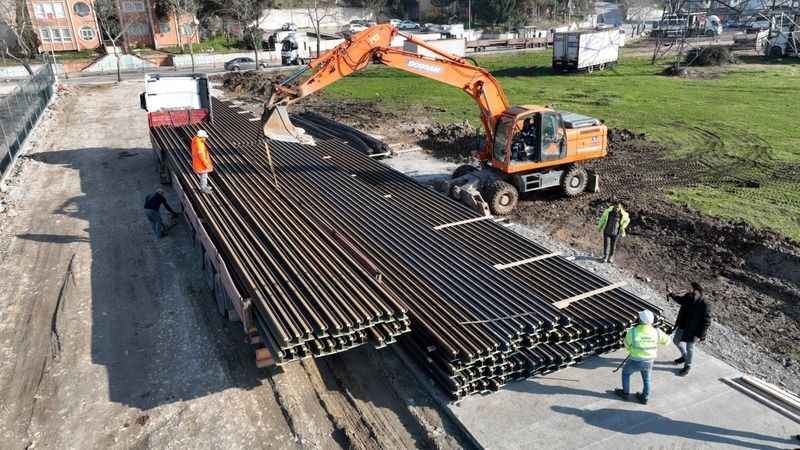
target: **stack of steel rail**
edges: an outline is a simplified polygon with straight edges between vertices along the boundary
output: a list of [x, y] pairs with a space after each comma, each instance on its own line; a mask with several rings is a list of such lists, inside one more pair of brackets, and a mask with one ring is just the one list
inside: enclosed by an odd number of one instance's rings
[[310, 220], [272, 184], [267, 167], [243, 157], [235, 148], [241, 142], [211, 125], [211, 150], [216, 163], [212, 183], [214, 190], [211, 194], [200, 194], [197, 177], [192, 173], [190, 153], [187, 149], [192, 136], [186, 128], [160, 127], [151, 129], [151, 136], [158, 147], [167, 151], [172, 171], [231, 268], [236, 282], [255, 307], [255, 320], [278, 364], [302, 358], [339, 352], [370, 342], [379, 347], [395, 341], [397, 336], [409, 330], [409, 321], [403, 305], [381, 285], [375, 274], [362, 267], [357, 256], [346, 250], [347, 241], [325, 224]]
[[[382, 275], [381, 287], [408, 306], [412, 332], [399, 338], [411, 355], [419, 359], [454, 398], [495, 389], [512, 380], [546, 373], [574, 363], [588, 355], [618, 348], [622, 331], [633, 323], [638, 311], [647, 307], [660, 316], [658, 308], [521, 236], [372, 159], [332, 135], [296, 118], [297, 122], [318, 138], [316, 147], [270, 140], [268, 153], [265, 149], [258, 121], [223, 102], [215, 101], [210, 141], [214, 159], [224, 161], [232, 155], [256, 169], [249, 174], [263, 184], [274, 180], [283, 200], [290, 200], [310, 223], [321, 224], [348, 238], [355, 253], [364, 256], [359, 261]], [[224, 184], [227, 173], [214, 173], [215, 182]], [[186, 136], [198, 129], [195, 125], [184, 130]]]

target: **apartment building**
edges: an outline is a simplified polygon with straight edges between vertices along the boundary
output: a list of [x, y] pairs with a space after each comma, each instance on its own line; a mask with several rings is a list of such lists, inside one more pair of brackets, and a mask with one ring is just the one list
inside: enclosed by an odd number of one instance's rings
[[[102, 44], [99, 23], [95, 14], [93, 0], [27, 0], [30, 15], [41, 42], [39, 50], [45, 52], [76, 51], [99, 48]], [[129, 47], [140, 47], [159, 48], [179, 45], [180, 43], [199, 42], [199, 36], [194, 16], [186, 15], [179, 17], [171, 16], [162, 20], [156, 17], [153, 3], [149, 0], [117, 0], [117, 4], [124, 39]]]
[[28, 0], [29, 13], [40, 39], [41, 44], [39, 50], [44, 52], [77, 51], [98, 48], [101, 44], [98, 25], [91, 0]]
[[151, 0], [119, 0], [118, 5], [120, 12], [121, 23], [124, 28], [126, 41], [129, 46], [136, 47], [163, 48], [191, 42], [199, 43], [199, 31], [195, 22], [195, 17], [188, 14], [174, 15], [161, 19], [156, 16], [154, 4]]

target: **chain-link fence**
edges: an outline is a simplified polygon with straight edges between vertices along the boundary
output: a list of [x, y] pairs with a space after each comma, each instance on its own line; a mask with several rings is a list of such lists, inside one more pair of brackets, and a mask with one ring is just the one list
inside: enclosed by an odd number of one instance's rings
[[6, 172], [11, 166], [20, 150], [23, 142], [33, 128], [49, 101], [53, 93], [55, 79], [51, 64], [44, 64], [33, 77], [19, 81], [15, 89], [7, 95], [0, 97], [0, 179], [2, 179]]

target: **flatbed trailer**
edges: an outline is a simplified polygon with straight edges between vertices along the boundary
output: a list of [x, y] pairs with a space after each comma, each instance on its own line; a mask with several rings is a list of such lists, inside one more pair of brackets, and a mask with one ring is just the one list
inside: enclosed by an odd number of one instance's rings
[[466, 49], [475, 52], [482, 52], [488, 49], [518, 49], [541, 48], [546, 48], [552, 45], [552, 39], [541, 37], [536, 38], [521, 38], [499, 39], [485, 39], [470, 41], [466, 41]]

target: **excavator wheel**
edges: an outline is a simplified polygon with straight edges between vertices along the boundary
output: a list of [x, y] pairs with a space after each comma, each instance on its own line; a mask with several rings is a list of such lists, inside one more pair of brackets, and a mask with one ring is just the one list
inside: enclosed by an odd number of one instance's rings
[[517, 204], [519, 196], [517, 189], [513, 185], [501, 180], [496, 180], [487, 190], [487, 197], [491, 212], [495, 215], [501, 216], [509, 214], [513, 211]]
[[586, 169], [580, 166], [572, 165], [565, 172], [562, 177], [561, 186], [565, 195], [569, 197], [574, 197], [584, 192], [588, 183], [588, 175]]
[[478, 168], [474, 166], [466, 164], [465, 164], [456, 168], [451, 177], [451, 179], [455, 179], [467, 174], [478, 170]]

